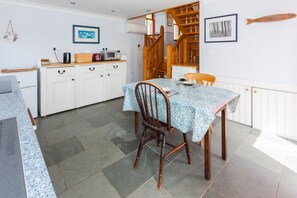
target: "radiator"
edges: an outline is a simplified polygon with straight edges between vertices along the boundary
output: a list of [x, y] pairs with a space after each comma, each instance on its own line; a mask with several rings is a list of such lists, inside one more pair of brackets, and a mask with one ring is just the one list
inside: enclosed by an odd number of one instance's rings
[[253, 88], [253, 128], [259, 129], [263, 132], [277, 134], [277, 135], [291, 139], [297, 140], [297, 93], [294, 93], [279, 91], [264, 89], [257, 88]]

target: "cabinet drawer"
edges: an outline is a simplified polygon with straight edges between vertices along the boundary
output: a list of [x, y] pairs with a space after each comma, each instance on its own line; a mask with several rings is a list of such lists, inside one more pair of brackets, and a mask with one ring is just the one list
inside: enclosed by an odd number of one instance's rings
[[37, 71], [30, 71], [26, 72], [22, 72], [8, 73], [1, 73], [1, 75], [15, 75], [16, 77], [20, 88], [27, 87], [32, 87], [37, 86]]
[[104, 71], [104, 66], [102, 65], [84, 65], [86, 66], [82, 66], [78, 67], [78, 74], [89, 73], [99, 73]]
[[126, 63], [116, 62], [111, 64], [106, 64], [105, 67], [106, 70], [110, 70], [114, 71], [119, 70], [123, 70], [124, 68], [124, 64]]
[[71, 75], [75, 75], [76, 73], [76, 68], [74, 67], [62, 67], [60, 68], [48, 68], [47, 71], [47, 75], [52, 76], [60, 76]]

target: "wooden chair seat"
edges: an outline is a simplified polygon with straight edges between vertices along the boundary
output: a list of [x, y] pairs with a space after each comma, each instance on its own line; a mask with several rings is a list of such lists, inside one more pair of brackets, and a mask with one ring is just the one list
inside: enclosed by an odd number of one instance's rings
[[[145, 144], [153, 139], [157, 139], [157, 146], [161, 143], [160, 152], [159, 176], [158, 183], [158, 189], [161, 190], [162, 186], [164, 159], [176, 152], [185, 146], [187, 156], [188, 164], [191, 164], [191, 161], [189, 147], [186, 135], [186, 133], [183, 133], [183, 142], [176, 146], [166, 142], [166, 137], [170, 134], [175, 131], [171, 124], [171, 119], [170, 102], [168, 97], [166, 93], [158, 86], [152, 83], [148, 82], [141, 82], [136, 85], [135, 92], [136, 97], [140, 110], [143, 119], [142, 124], [144, 127], [141, 140], [138, 149], [136, 158], [134, 164], [134, 168], [137, 169], [143, 147]], [[166, 117], [167, 123], [159, 121], [158, 102], [153, 98], [157, 98], [157, 94], [161, 94], [164, 99], [166, 106]], [[172, 147], [172, 150], [165, 154], [165, 145]], [[147, 130], [153, 131], [151, 135], [147, 134]]]

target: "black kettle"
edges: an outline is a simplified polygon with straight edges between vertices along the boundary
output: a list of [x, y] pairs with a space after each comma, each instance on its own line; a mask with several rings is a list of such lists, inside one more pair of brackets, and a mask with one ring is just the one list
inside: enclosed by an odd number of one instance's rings
[[67, 64], [71, 63], [71, 53], [67, 52], [66, 52], [64, 53], [63, 54], [63, 64]]

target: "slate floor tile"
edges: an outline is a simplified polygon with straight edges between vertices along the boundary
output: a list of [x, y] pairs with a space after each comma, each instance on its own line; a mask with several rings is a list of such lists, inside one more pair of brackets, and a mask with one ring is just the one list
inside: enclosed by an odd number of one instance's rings
[[[135, 123], [134, 119], [131, 119], [131, 117], [125, 117], [125, 118], [118, 120], [115, 121], [119, 126], [123, 128], [127, 131], [130, 132], [134, 132], [135, 130]], [[141, 134], [142, 132], [142, 130], [138, 130], [140, 131]]]
[[36, 132], [37, 133], [42, 133], [44, 134], [48, 132], [65, 126], [65, 124], [61, 118], [57, 115], [52, 115], [42, 118], [40, 117], [36, 119], [37, 125], [38, 126]]
[[75, 137], [68, 139], [51, 145], [43, 149], [43, 153], [45, 153], [50, 160], [56, 164], [62, 161], [79, 153], [83, 151], [84, 151], [84, 149], [81, 144], [77, 139], [78, 138]]
[[[157, 146], [157, 140], [154, 140], [147, 144], [147, 145], [156, 152], [160, 154], [161, 152], [161, 146]], [[178, 151], [174, 153], [168, 157], [166, 158], [170, 161], [174, 160], [175, 158], [181, 154], [181, 153], [186, 152], [184, 147], [182, 148]], [[165, 147], [165, 154], [169, 153], [173, 148], [167, 145]], [[175, 146], [177, 146], [183, 142], [184, 141], [173, 141], [175, 142], [179, 142], [177, 143], [172, 143], [172, 141], [168, 140], [167, 141]], [[180, 135], [182, 135], [181, 133]], [[169, 139], [168, 137], [167, 139]]]
[[111, 140], [113, 143], [115, 145], [126, 155], [132, 152], [133, 152], [138, 149], [139, 144], [141, 137], [141, 136], [139, 133], [136, 137], [135, 133], [126, 133], [126, 134], [116, 137]]
[[75, 109], [73, 110], [64, 112], [60, 114], [59, 115], [59, 116], [63, 121], [66, 125], [69, 125], [84, 121], [91, 118], [98, 116], [100, 116], [100, 113], [97, 112], [91, 109], [92, 110], [85, 111], [82, 109]]
[[172, 198], [172, 196], [167, 192], [165, 190], [159, 191], [157, 187], [157, 183], [152, 179], [149, 179], [148, 181], [136, 190], [131, 194], [127, 197], [130, 198], [138, 198], [142, 197], [151, 198]]
[[203, 198], [225, 198], [213, 189], [214, 188], [209, 187], [206, 192], [202, 197]]
[[91, 149], [80, 153], [59, 163], [60, 169], [65, 179], [66, 186], [69, 188], [93, 174], [99, 171], [103, 168], [123, 158], [124, 154], [118, 150], [118, 148], [114, 146], [111, 142], [103, 142], [98, 144]]
[[226, 197], [241, 197], [256, 198], [271, 197], [275, 197], [279, 181], [280, 175], [273, 172], [254, 163], [234, 155], [227, 164], [217, 177], [212, 185], [212, 186], [217, 192]]
[[37, 133], [35, 133], [38, 140], [39, 146], [42, 148], [46, 147], [47, 145], [48, 147], [48, 143], [46, 139], [46, 135], [45, 134], [36, 132]]
[[121, 120], [127, 117], [123, 114], [124, 113], [113, 111], [109, 111], [109, 114], [107, 114], [103, 112], [99, 115], [101, 116], [96, 116], [85, 120], [93, 126], [93, 128], [98, 128], [103, 126], [107, 124], [112, 122], [116, 122], [116, 124], [118, 120]]
[[79, 183], [60, 195], [59, 198], [115, 198], [119, 197], [119, 196], [115, 190], [108, 181], [105, 177], [102, 172], [99, 172]]
[[297, 187], [296, 189], [297, 183], [297, 172], [289, 168], [285, 167], [284, 168], [281, 178], [278, 191], [277, 197], [282, 198], [296, 198], [297, 196]]
[[63, 176], [62, 176], [60, 171], [57, 165], [52, 165], [54, 166], [49, 167], [48, 170], [50, 177], [56, 193], [58, 195], [67, 190], [67, 189], [64, 182]]
[[118, 126], [115, 122], [111, 122], [111, 123], [105, 125], [101, 127], [94, 129], [82, 134], [77, 136], [78, 139], [86, 149], [90, 149], [91, 148], [95, 145], [100, 143], [104, 141], [107, 141], [115, 137], [123, 135], [127, 133], [125, 130]]
[[[133, 169], [134, 160], [136, 156], [136, 152], [134, 152], [120, 160], [102, 170], [104, 174], [120, 195], [121, 197], [125, 197], [130, 194], [143, 184], [148, 180], [155, 174], [159, 171], [159, 155], [155, 152], [146, 146], [143, 149], [139, 163], [137, 170]], [[169, 161], [165, 160], [165, 165]]]
[[238, 156], [245, 159], [257, 164], [274, 172], [278, 174], [281, 174], [283, 168], [283, 164], [285, 159], [286, 153], [286, 144], [280, 144], [270, 140], [268, 138], [264, 138], [260, 136], [259, 137], [252, 135], [248, 135], [242, 145], [237, 149], [236, 154]]
[[85, 121], [81, 121], [58, 129], [51, 131], [46, 134], [46, 138], [49, 145], [71, 138], [87, 132], [93, 129], [94, 129], [89, 123]]
[[[167, 166], [165, 167], [163, 179], [163, 187], [174, 197], [194, 197], [192, 198], [200, 197], [206, 190], [211, 181], [206, 180], [204, 176], [204, 158], [198, 155], [191, 153], [192, 164], [190, 166], [187, 162], [186, 154], [182, 154]], [[218, 174], [219, 168], [212, 163], [212, 179]], [[158, 175], [155, 175], [154, 178], [157, 183], [158, 180]]]

